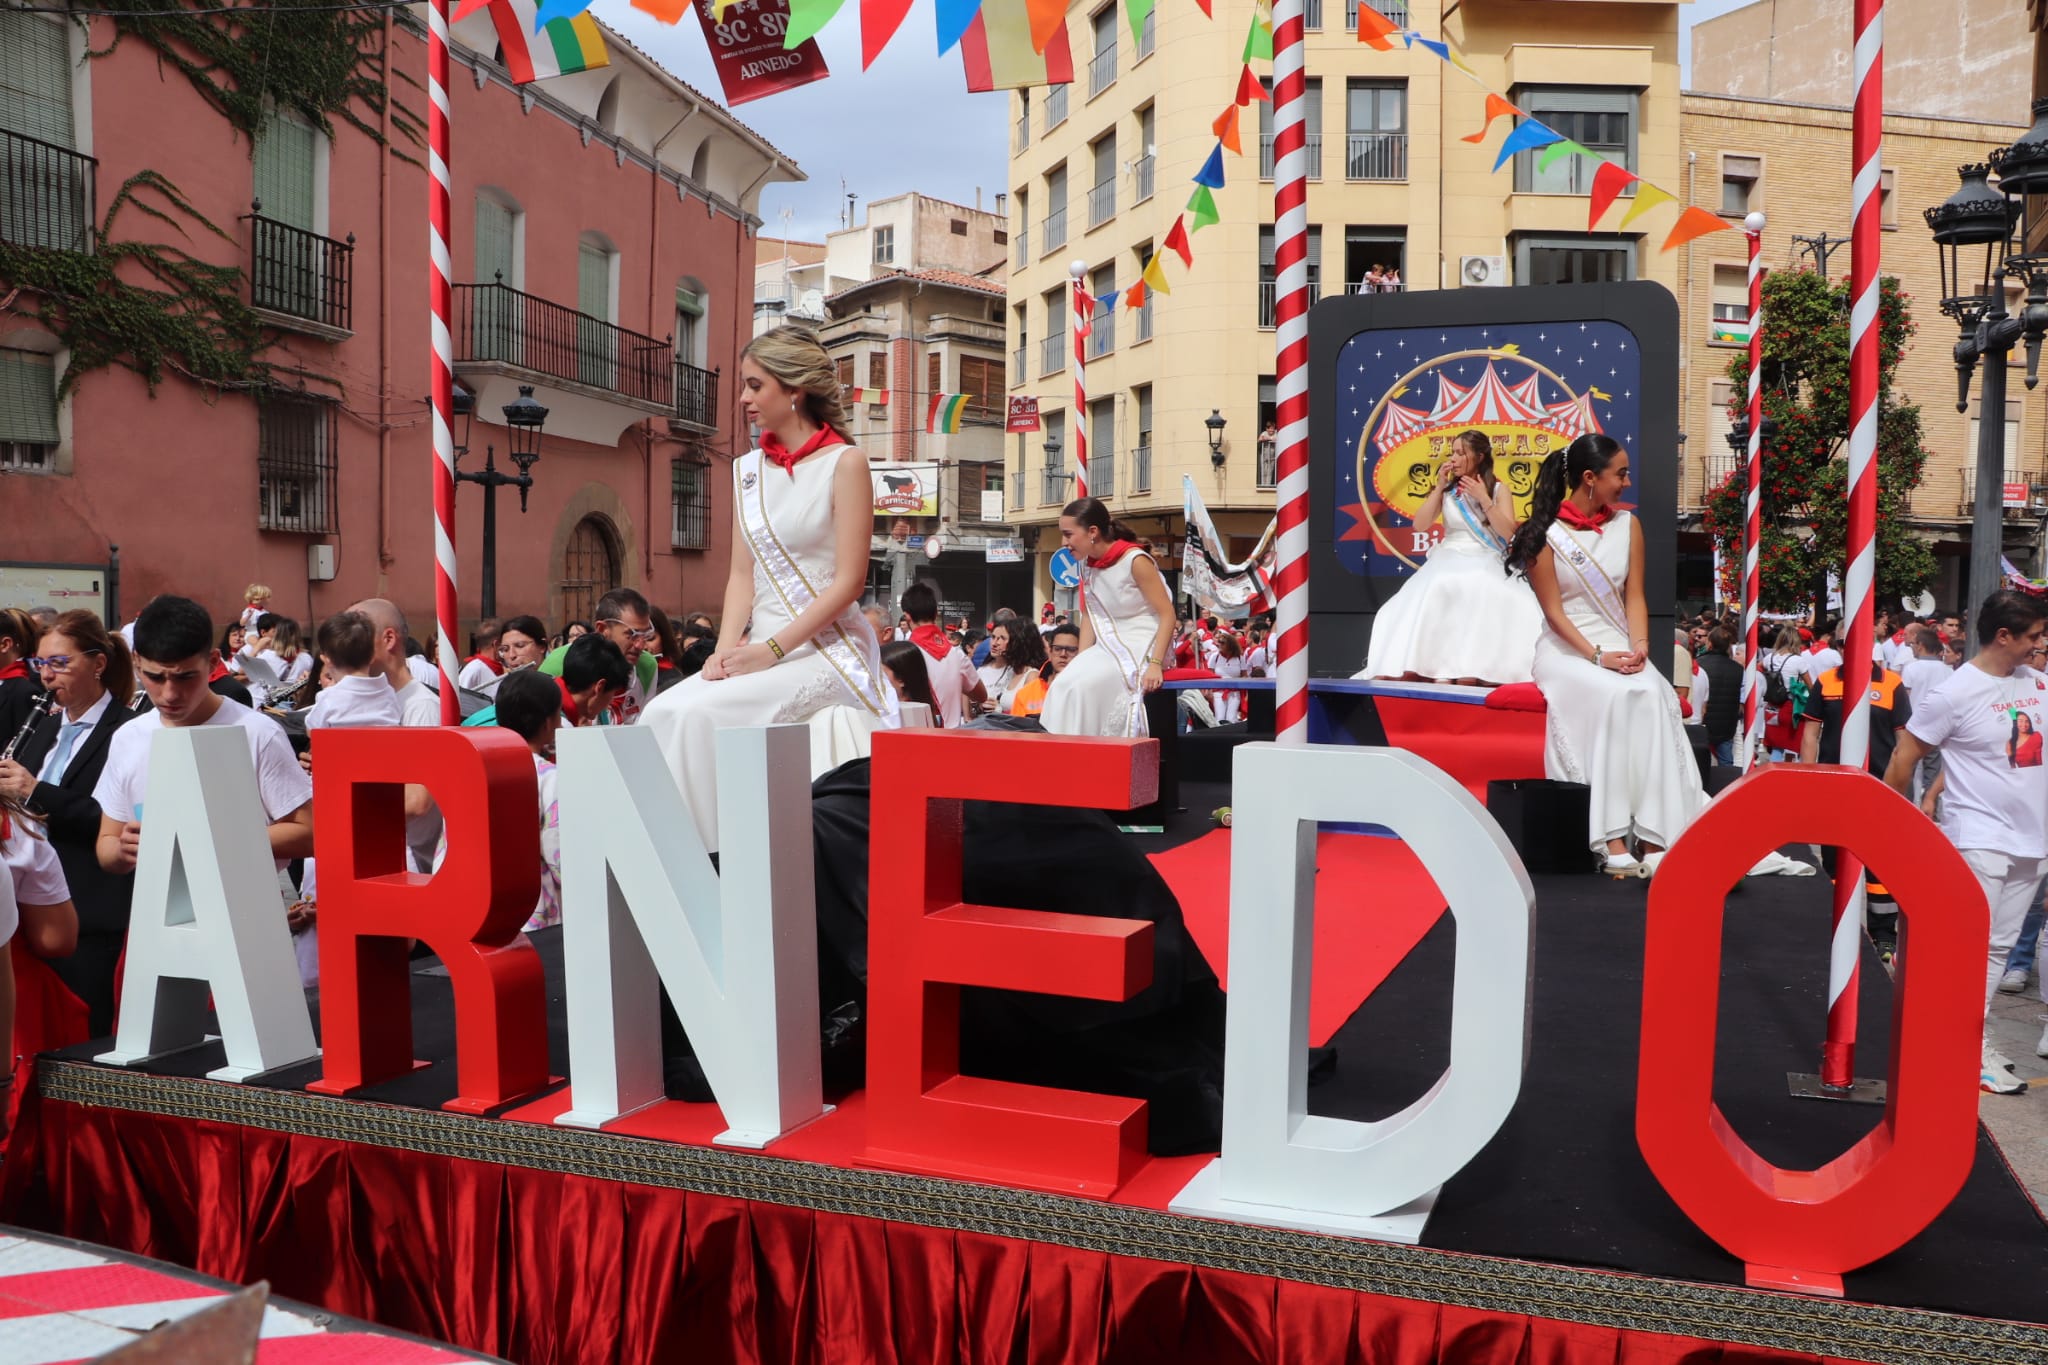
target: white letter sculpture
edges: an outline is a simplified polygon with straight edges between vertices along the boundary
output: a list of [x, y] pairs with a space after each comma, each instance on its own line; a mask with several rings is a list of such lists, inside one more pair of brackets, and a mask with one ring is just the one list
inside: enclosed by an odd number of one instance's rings
[[236, 1082], [319, 1056], [283, 905], [247, 738], [237, 726], [166, 728], [153, 738], [114, 1051], [97, 1057], [104, 1064], [130, 1066], [207, 1042], [209, 992], [228, 1065], [209, 1073], [211, 1078]]
[[652, 733], [638, 727], [565, 729], [558, 739], [563, 911], [572, 1104], [557, 1123], [596, 1128], [664, 1099], [657, 986], [664, 984], [729, 1127], [714, 1142], [757, 1149], [822, 1114], [808, 726], [721, 729], [716, 736], [721, 859], [717, 873]]
[[[1395, 749], [1254, 743], [1235, 750], [1227, 1022], [1222, 1152], [1169, 1205], [1176, 1213], [1406, 1242], [1418, 1241], [1441, 1184], [1464, 1166], [1497, 1132], [1517, 1098], [1527, 1054], [1534, 894], [1525, 870], [1497, 824], [1462, 786], [1420, 757]], [[1457, 930], [1449, 1068], [1419, 1100], [1387, 1119], [1370, 1123], [1310, 1115], [1305, 1103], [1317, 820], [1387, 826], [1406, 842], [1445, 893]], [[1345, 913], [1372, 914], [1369, 888]], [[1270, 893], [1275, 885], [1293, 887], [1292, 905]]]

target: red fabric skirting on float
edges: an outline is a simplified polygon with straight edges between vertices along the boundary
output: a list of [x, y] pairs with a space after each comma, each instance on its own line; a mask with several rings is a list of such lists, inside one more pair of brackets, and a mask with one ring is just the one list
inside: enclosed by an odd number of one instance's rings
[[[616, 1181], [197, 1119], [35, 1098], [5, 1168], [8, 1218], [238, 1280], [268, 1279], [279, 1294], [533, 1365], [555, 1362], [1057, 1362], [1145, 1361], [1403, 1365], [1733, 1365], [1830, 1359], [1554, 1320], [1532, 1299], [1529, 1314], [1472, 1309], [990, 1234]], [[364, 1104], [366, 1125], [402, 1111]], [[848, 1172], [848, 1204], [860, 1203], [860, 1173]]]

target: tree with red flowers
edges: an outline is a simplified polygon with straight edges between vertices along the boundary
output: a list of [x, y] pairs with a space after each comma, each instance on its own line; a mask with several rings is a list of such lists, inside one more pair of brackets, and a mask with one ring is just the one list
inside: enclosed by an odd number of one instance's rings
[[[1846, 447], [1849, 431], [1848, 285], [1837, 285], [1809, 269], [1771, 273], [1763, 281], [1762, 399], [1765, 421], [1762, 455], [1760, 575], [1763, 611], [1790, 611], [1805, 603], [1822, 569], [1841, 575], [1847, 558]], [[1907, 501], [1921, 480], [1926, 460], [1918, 405], [1893, 401], [1892, 385], [1904, 347], [1916, 329], [1896, 280], [1881, 281], [1878, 336], [1880, 361], [1876, 594], [1880, 600], [1918, 594], [1932, 582], [1937, 570], [1931, 547], [1906, 525]], [[1704, 525], [1722, 554], [1729, 595], [1740, 599], [1747, 475], [1740, 462], [1732, 475], [1707, 491]], [[1740, 417], [1746, 406], [1749, 363], [1747, 350], [1732, 358], [1726, 371], [1735, 391], [1730, 415]]]

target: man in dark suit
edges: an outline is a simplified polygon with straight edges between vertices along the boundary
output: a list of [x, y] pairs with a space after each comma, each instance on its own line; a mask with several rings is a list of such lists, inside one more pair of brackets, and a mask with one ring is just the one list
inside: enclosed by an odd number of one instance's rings
[[46, 833], [59, 856], [79, 919], [77, 951], [50, 964], [67, 986], [87, 1004], [94, 1038], [111, 1033], [114, 1017], [114, 977], [128, 929], [133, 873], [110, 874], [100, 866], [95, 849], [101, 814], [93, 793], [104, 766], [112, 734], [135, 714], [126, 703], [133, 690], [133, 670], [125, 647], [88, 612], [65, 613], [40, 642], [42, 679], [60, 708], [40, 718], [8, 760], [0, 761], [0, 794], [16, 797], [46, 822]]

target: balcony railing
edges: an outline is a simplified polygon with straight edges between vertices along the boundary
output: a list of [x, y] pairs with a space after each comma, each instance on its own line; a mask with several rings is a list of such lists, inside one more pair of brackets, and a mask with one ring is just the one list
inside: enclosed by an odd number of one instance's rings
[[1030, 244], [1028, 224], [1019, 228], [1015, 239], [1016, 255], [1016, 267], [1020, 270], [1028, 266], [1030, 259]]
[[1107, 355], [1114, 351], [1116, 344], [1116, 313], [1108, 310], [1098, 310], [1090, 325], [1087, 354], [1091, 360]]
[[1040, 247], [1041, 254], [1048, 254], [1060, 249], [1065, 245], [1067, 232], [1066, 221], [1066, 210], [1062, 208], [1047, 215], [1041, 222]]
[[[1400, 27], [1407, 27], [1409, 16], [1406, 0], [1378, 0], [1370, 6], [1391, 22]], [[1355, 32], [1358, 26], [1357, 19], [1360, 0], [1346, 0], [1346, 30]]]
[[1016, 120], [1015, 147], [1017, 151], [1022, 151], [1028, 148], [1031, 142], [1029, 112]]
[[1408, 178], [1407, 165], [1408, 140], [1406, 133], [1350, 133], [1347, 138], [1346, 179], [1353, 181], [1404, 181]]
[[[2016, 504], [2002, 504], [2007, 515], [2025, 512], [2028, 505], [2035, 497], [2032, 483], [2019, 468], [2008, 467], [2003, 470], [2003, 485], [2018, 485], [2026, 490], [2021, 502]], [[1973, 515], [1977, 488], [1977, 470], [1973, 467], [1966, 467], [1962, 472], [1962, 492], [1959, 509], [1960, 515], [1967, 517]]]
[[1030, 377], [1027, 370], [1028, 358], [1028, 341], [1012, 351], [1011, 387], [1020, 387], [1026, 384]]
[[1131, 492], [1142, 493], [1151, 491], [1151, 474], [1152, 452], [1150, 445], [1146, 444], [1135, 448], [1132, 453], [1131, 464], [1132, 481]]
[[1304, 26], [1307, 31], [1319, 31], [1323, 26], [1322, 22], [1323, 8], [1322, 0], [1304, 0]]
[[1136, 40], [1134, 61], [1141, 61], [1153, 54], [1156, 49], [1156, 10], [1148, 10], [1142, 23]]
[[1134, 342], [1148, 342], [1153, 336], [1152, 294], [1148, 289], [1145, 296], [1145, 301], [1135, 310], [1134, 323]]
[[352, 332], [352, 270], [353, 238], [337, 241], [256, 213], [249, 215], [251, 235], [251, 303], [254, 308], [288, 316], [341, 332]]
[[1066, 120], [1068, 113], [1068, 87], [1065, 83], [1049, 86], [1045, 99], [1045, 128], [1048, 133]]
[[1261, 489], [1277, 488], [1277, 441], [1261, 439], [1258, 443], [1257, 457], [1256, 486]]
[[1097, 498], [1108, 498], [1115, 494], [1115, 466], [1113, 450], [1098, 454], [1091, 449], [1087, 462], [1088, 468], [1088, 495]]
[[61, 146], [0, 129], [0, 239], [19, 246], [60, 251], [87, 252], [92, 249], [96, 212], [96, 160]]
[[718, 424], [719, 373], [676, 360], [674, 364], [674, 386], [675, 398], [671, 421], [707, 434], [715, 434]]
[[1063, 371], [1066, 365], [1067, 345], [1066, 335], [1062, 332], [1044, 337], [1041, 342], [1041, 362], [1040, 371], [1042, 375], [1057, 373]]
[[674, 409], [676, 374], [671, 345], [501, 284], [454, 285], [456, 312], [456, 362], [498, 362], [557, 379], [609, 391], [663, 409]]
[[[1307, 178], [1311, 181], [1321, 181], [1322, 145], [1322, 134], [1308, 134], [1304, 140], [1304, 149], [1307, 162]], [[1271, 181], [1276, 173], [1277, 158], [1274, 135], [1265, 135], [1260, 138], [1260, 179]]]
[[1067, 490], [1071, 475], [1062, 468], [1050, 465], [1043, 469], [1041, 487], [1041, 505], [1061, 505], [1067, 500]]
[[1089, 225], [1091, 229], [1100, 225], [1114, 217], [1116, 210], [1114, 181], [1108, 181], [1093, 186], [1088, 193]]
[[1134, 166], [1134, 204], [1145, 202], [1152, 198], [1155, 192], [1156, 158], [1148, 154], [1138, 159]]
[[[1277, 281], [1267, 280], [1259, 284], [1259, 326], [1264, 329], [1273, 329], [1276, 325]], [[1320, 283], [1312, 280], [1308, 285], [1308, 303], [1312, 307], [1320, 300]]]
[[1092, 56], [1089, 65], [1090, 97], [1094, 97], [1116, 81], [1117, 75], [1117, 51], [1114, 44]]

